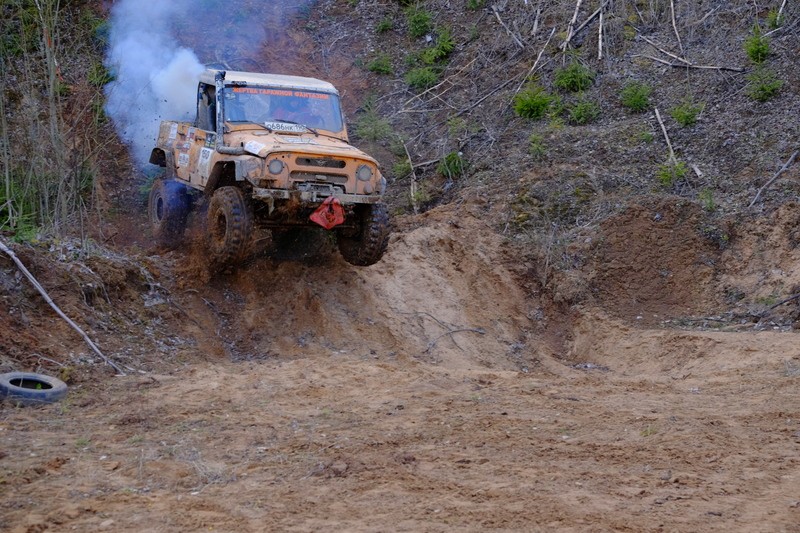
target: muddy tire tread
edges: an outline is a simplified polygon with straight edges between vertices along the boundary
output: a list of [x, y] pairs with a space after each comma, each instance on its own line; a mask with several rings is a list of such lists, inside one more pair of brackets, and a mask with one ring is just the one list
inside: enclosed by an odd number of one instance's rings
[[[208, 212], [208, 248], [213, 263], [220, 265], [234, 265], [240, 262], [246, 257], [252, 235], [253, 221], [252, 211], [241, 189], [231, 186], [220, 187], [215, 191], [210, 202]], [[215, 235], [215, 231], [220, 215], [224, 216], [226, 223], [224, 235]]]
[[[183, 184], [171, 179], [157, 179], [153, 184], [148, 199], [148, 214], [154, 238], [159, 245], [168, 249], [176, 248], [181, 242], [190, 208], [190, 203], [186, 188]], [[161, 199], [161, 211], [157, 208]]]
[[337, 242], [341, 255], [348, 263], [358, 266], [367, 266], [377, 263], [383, 256], [388, 246], [389, 236], [389, 218], [387, 205], [380, 203], [365, 206], [360, 215], [360, 228], [356, 235], [352, 237], [339, 234], [337, 238]]

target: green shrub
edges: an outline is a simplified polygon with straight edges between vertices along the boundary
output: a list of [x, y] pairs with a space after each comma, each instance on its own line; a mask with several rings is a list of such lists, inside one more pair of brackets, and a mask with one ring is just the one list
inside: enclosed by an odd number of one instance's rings
[[537, 120], [545, 117], [555, 103], [559, 101], [559, 98], [546, 92], [542, 87], [535, 85], [519, 93], [514, 97], [513, 104], [514, 109], [517, 114], [522, 117]]
[[600, 108], [598, 104], [586, 99], [581, 99], [567, 107], [569, 118], [569, 122], [576, 125], [583, 125], [593, 121], [599, 117], [600, 113]]
[[633, 81], [626, 84], [623, 88], [620, 94], [620, 99], [623, 106], [634, 112], [643, 112], [650, 107], [649, 97], [652, 93], [652, 89], [649, 85], [639, 82]]
[[715, 205], [713, 196], [713, 192], [710, 188], [705, 188], [698, 193], [698, 198], [702, 205], [705, 210], [710, 212], [715, 210]]
[[87, 81], [92, 85], [96, 87], [102, 87], [114, 81], [115, 77], [101, 62], [94, 62], [90, 67], [87, 76]]
[[431, 67], [418, 67], [407, 72], [404, 78], [406, 83], [411, 87], [418, 90], [425, 90], [435, 85], [438, 81], [438, 73]]
[[660, 165], [657, 171], [656, 176], [661, 185], [665, 187], [670, 187], [685, 177], [688, 171], [685, 163], [676, 159], [672, 159]]
[[775, 96], [780, 90], [784, 84], [783, 80], [779, 79], [773, 71], [765, 68], [758, 68], [746, 77], [748, 81], [747, 93], [753, 99], [760, 102], [764, 102]]
[[770, 52], [770, 47], [769, 38], [761, 34], [760, 26], [755, 25], [753, 29], [753, 35], [745, 40], [744, 44], [744, 48], [749, 58], [755, 63], [759, 64], [765, 61]]
[[414, 7], [409, 7], [406, 12], [406, 16], [409, 29], [409, 33], [412, 38], [419, 38], [424, 36], [431, 30], [432, 24], [432, 18], [431, 14], [424, 10]]
[[363, 108], [363, 114], [360, 116], [355, 125], [355, 133], [357, 137], [372, 142], [384, 140], [392, 136], [393, 130], [390, 124], [386, 120], [379, 117], [377, 113], [374, 96], [369, 96], [365, 101]]
[[544, 141], [544, 136], [535, 133], [530, 135], [529, 140], [529, 145], [528, 150], [530, 155], [534, 157], [536, 160], [540, 160], [544, 159], [547, 154], [547, 150]]
[[648, 144], [653, 142], [654, 140], [654, 135], [652, 132], [648, 131], [643, 131], [638, 134], [637, 139], [641, 142], [646, 143]]
[[485, 0], [467, 0], [467, 9], [473, 11], [477, 10], [483, 7], [485, 3]]
[[412, 175], [412, 165], [408, 158], [404, 158], [393, 166], [393, 174], [396, 179], [402, 179], [411, 175]]
[[768, 12], [766, 20], [767, 22], [767, 26], [772, 30], [776, 29], [783, 25], [784, 20], [784, 16], [781, 14], [779, 14], [779, 11], [773, 8]]
[[577, 92], [586, 90], [592, 85], [596, 74], [588, 68], [576, 61], [566, 67], [555, 70], [555, 74], [554, 85], [560, 89], [571, 92]]
[[377, 24], [375, 28], [375, 32], [379, 34], [387, 32], [393, 29], [394, 24], [392, 18], [386, 17]]
[[685, 127], [693, 125], [697, 122], [697, 118], [704, 108], [704, 104], [695, 104], [690, 100], [688, 100], [683, 103], [673, 108], [670, 112], [672, 117], [680, 126]]
[[461, 152], [450, 152], [440, 161], [437, 167], [437, 172], [448, 179], [452, 179], [465, 174], [468, 168], [468, 163]]
[[389, 75], [393, 73], [390, 57], [386, 54], [381, 54], [370, 62], [367, 66], [367, 70], [378, 74]]
[[450, 30], [449, 28], [443, 28], [438, 35], [434, 46], [425, 50], [420, 54], [420, 58], [423, 63], [427, 65], [432, 65], [447, 58], [451, 54], [455, 47]]

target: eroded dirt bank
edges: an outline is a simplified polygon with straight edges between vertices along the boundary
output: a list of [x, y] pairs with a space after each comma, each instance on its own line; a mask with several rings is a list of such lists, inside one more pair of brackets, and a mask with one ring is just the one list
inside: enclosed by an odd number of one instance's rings
[[[747, 317], [741, 298], [721, 313], [720, 286], [745, 288], [756, 270], [775, 277], [775, 258], [781, 258], [785, 281], [793, 278], [791, 244], [762, 265], [751, 257], [747, 267], [713, 268], [680, 251], [692, 218], [659, 208], [656, 221], [646, 207], [636, 207], [610, 222], [586, 262], [586, 299], [569, 307], [552, 302], [537, 280], [536, 267], [485, 224], [493, 206], [477, 200], [399, 221], [388, 255], [375, 267], [356, 270], [332, 255], [292, 262], [261, 255], [235, 274], [206, 277], [189, 248], [151, 258], [154, 279], [107, 289], [109, 297], [95, 304], [94, 315], [115, 317], [124, 335], [96, 328], [102, 346], [135, 371], [127, 377], [112, 377], [101, 367], [87, 363], [84, 346], [53, 327], [44, 309], [26, 308], [27, 329], [8, 317], [3, 337], [27, 330], [29, 349], [53, 356], [59, 341], [75, 378], [66, 402], [31, 410], [3, 406], [0, 417], [2, 514], [10, 531], [283, 531], [477, 531], [490, 530], [659, 531], [797, 531], [800, 520], [800, 398], [800, 353], [794, 332], [785, 331], [791, 312], [772, 324]], [[709, 287], [706, 299], [687, 289], [692, 300], [673, 301], [681, 292], [648, 299], [644, 308], [671, 322], [637, 319], [642, 302], [602, 299], [603, 290], [620, 282], [611, 269], [596, 273], [591, 258], [608, 259], [622, 241], [635, 248], [639, 239], [657, 239], [673, 253], [660, 259], [672, 270], [711, 268], [707, 275], [682, 279]], [[766, 231], [777, 236], [795, 226], [790, 211], [781, 211], [768, 221], [748, 227], [729, 249], [700, 249], [710, 262], [721, 254], [756, 255], [750, 235]], [[686, 309], [715, 313], [721, 329], [676, 329], [674, 325], [697, 325]], [[658, 222], [679, 230], [635, 230]], [[66, 280], [60, 296], [68, 299], [72, 284]], [[47, 327], [57, 340], [45, 342]]]

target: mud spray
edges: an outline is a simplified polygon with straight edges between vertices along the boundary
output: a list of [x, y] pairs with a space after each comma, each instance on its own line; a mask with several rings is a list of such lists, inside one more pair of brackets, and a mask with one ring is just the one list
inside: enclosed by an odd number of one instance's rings
[[123, 0], [115, 3], [111, 11], [110, 41], [105, 62], [106, 66], [115, 76], [115, 80], [105, 87], [106, 111], [124, 142], [128, 145], [137, 167], [145, 168], [156, 139], [160, 120], [194, 120], [196, 89], [199, 76], [206, 64], [244, 70], [263, 70], [269, 67], [259, 63], [258, 56], [267, 35], [284, 30], [286, 20], [302, 10], [311, 8], [313, 0], [283, 0], [266, 2], [251, 0], [172, 0], [168, 2], [153, 2], [149, 0]]

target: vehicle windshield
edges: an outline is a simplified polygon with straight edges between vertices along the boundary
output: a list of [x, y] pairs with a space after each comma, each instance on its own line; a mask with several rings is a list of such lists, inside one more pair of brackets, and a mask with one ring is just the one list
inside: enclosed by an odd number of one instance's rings
[[304, 90], [247, 86], [249, 87], [234, 87], [225, 88], [225, 120], [236, 122], [251, 122], [273, 126], [269, 123], [293, 123], [337, 133], [344, 129], [343, 120], [338, 96], [334, 94]]

